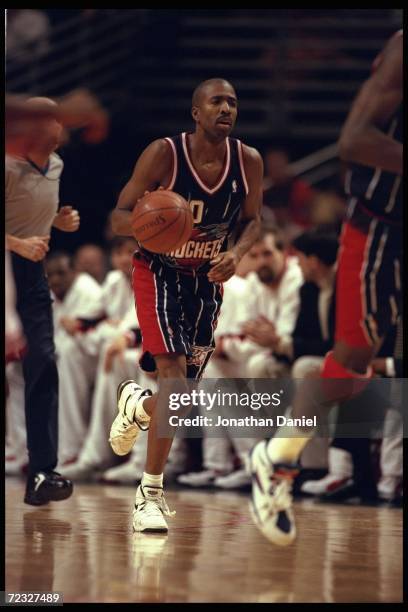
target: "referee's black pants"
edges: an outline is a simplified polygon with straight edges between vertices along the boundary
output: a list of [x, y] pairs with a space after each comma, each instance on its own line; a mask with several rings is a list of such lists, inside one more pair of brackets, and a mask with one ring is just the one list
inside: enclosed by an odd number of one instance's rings
[[56, 363], [51, 298], [43, 262], [33, 262], [13, 253], [12, 260], [17, 299], [16, 307], [21, 320], [28, 348], [22, 363], [25, 383], [25, 411], [30, 475], [36, 472], [53, 470], [57, 464], [58, 438], [58, 373]]

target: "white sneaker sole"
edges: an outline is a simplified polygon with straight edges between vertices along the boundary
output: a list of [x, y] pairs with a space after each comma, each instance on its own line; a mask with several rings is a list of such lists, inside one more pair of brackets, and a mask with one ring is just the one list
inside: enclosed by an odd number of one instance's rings
[[[135, 444], [139, 431], [143, 429], [135, 423], [128, 426], [126, 434], [112, 437], [110, 436], [109, 441], [114, 453], [120, 456], [123, 456], [129, 453]], [[117, 400], [118, 414], [111, 427], [111, 433], [115, 426], [116, 421], [120, 426], [125, 418], [124, 415], [126, 404], [130, 396], [127, 397], [124, 403], [121, 398], [123, 392], [127, 385], [132, 384], [138, 384], [131, 380], [126, 380], [119, 384], [117, 391]]]
[[[281, 532], [277, 530], [272, 531], [266, 527], [264, 523], [262, 523], [255, 509], [253, 498], [249, 503], [249, 510], [254, 523], [267, 540], [276, 545], [281, 547], [290, 546], [296, 538], [297, 533], [295, 526], [291, 535], [285, 535]], [[251, 483], [253, 479], [252, 474], [256, 472], [254, 465], [253, 452], [255, 448], [254, 446], [246, 460], [246, 468], [251, 475]]]
[[271, 534], [270, 530], [266, 529], [264, 525], [260, 521], [254, 508], [253, 501], [249, 501], [249, 508], [252, 520], [256, 526], [266, 539], [277, 546], [284, 547], [288, 546], [293, 543], [296, 538], [297, 533], [295, 529], [291, 536], [284, 536], [278, 532]]
[[168, 531], [168, 527], [147, 527], [135, 526], [133, 523], [133, 532], [136, 533], [142, 533], [140, 532], [149, 533], [167, 533]]

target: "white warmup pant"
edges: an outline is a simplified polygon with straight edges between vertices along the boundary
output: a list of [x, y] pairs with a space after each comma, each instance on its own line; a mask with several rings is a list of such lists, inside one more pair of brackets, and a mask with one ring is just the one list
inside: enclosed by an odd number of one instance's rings
[[[104, 344], [118, 335], [118, 328], [104, 322], [88, 333], [73, 336], [58, 334], [56, 338], [57, 362], [59, 377], [59, 463], [61, 464], [79, 455], [86, 439], [91, 414], [92, 398], [92, 388], [94, 387], [98, 364]], [[117, 398], [115, 393], [113, 401]]]
[[[303, 468], [326, 468], [328, 465], [328, 453], [329, 439], [315, 436], [309, 442], [301, 454], [301, 463]], [[291, 373], [291, 378], [300, 380], [307, 377], [313, 372], [320, 369], [324, 361], [324, 357], [312, 356], [304, 356], [299, 358], [293, 363]]]
[[269, 378], [290, 377], [290, 367], [284, 363], [279, 361], [272, 355], [267, 354], [264, 352], [260, 352], [250, 357], [245, 365], [245, 372], [244, 376], [248, 378]]
[[402, 481], [403, 473], [403, 424], [400, 414], [395, 410], [391, 409], [387, 411], [384, 424], [384, 436], [382, 440], [380, 460], [381, 476], [378, 486], [378, 491], [386, 496], [392, 496], [395, 492], [396, 486]]
[[[223, 437], [211, 437], [205, 435], [205, 429], [203, 432], [203, 468], [229, 472], [232, 470], [231, 444], [232, 444], [243, 466], [245, 466], [245, 460], [248, 454], [258, 439], [256, 438], [245, 438], [233, 437], [227, 428], [218, 427], [217, 431], [219, 435], [224, 434]], [[222, 359], [212, 358], [207, 365], [203, 378], [209, 379], [226, 378], [241, 378], [245, 377], [242, 365]], [[208, 417], [207, 411], [204, 411]]]
[[15, 457], [23, 464], [28, 463], [27, 442], [25, 415], [25, 397], [24, 399], [25, 387], [21, 362], [11, 362], [6, 367], [6, 375], [9, 387], [9, 395], [6, 402], [7, 422], [6, 449], [6, 454]]
[[87, 434], [91, 405], [91, 395], [97, 367], [97, 360], [94, 355], [86, 353], [75, 337], [65, 337], [58, 348], [58, 357], [57, 364], [59, 376], [59, 461], [60, 465], [78, 456], [82, 448]]
[[[115, 463], [115, 457], [108, 441], [110, 429], [113, 421], [117, 414], [117, 387], [123, 381], [129, 379], [135, 380], [143, 389], [149, 388], [154, 394], [157, 390], [157, 383], [143, 372], [138, 365], [138, 361], [141, 354], [141, 349], [130, 349], [124, 352], [123, 363], [117, 358], [113, 359], [111, 372], [105, 372], [104, 363], [107, 346], [106, 341], [101, 350], [96, 372], [94, 392], [91, 407], [91, 414], [89, 426], [85, 441], [79, 456], [78, 461], [83, 464], [98, 467], [108, 467]], [[140, 432], [136, 442], [131, 452], [130, 459], [133, 464], [144, 470], [146, 458], [148, 437], [147, 432]], [[183, 441], [175, 437], [169, 456], [169, 465], [176, 470], [185, 459], [184, 446]]]
[[[140, 354], [140, 349], [132, 349], [125, 351], [123, 363], [116, 357], [113, 361], [111, 372], [105, 372], [104, 365], [107, 343], [105, 343], [101, 351], [97, 366], [89, 426], [84, 444], [77, 461], [94, 466], [107, 467], [114, 464], [115, 457], [108, 441], [111, 425], [117, 414], [117, 387], [123, 380], [132, 379], [144, 388], [148, 387], [155, 391], [155, 383], [144, 374], [137, 365]], [[134, 448], [138, 455], [146, 452], [147, 436], [140, 435]]]

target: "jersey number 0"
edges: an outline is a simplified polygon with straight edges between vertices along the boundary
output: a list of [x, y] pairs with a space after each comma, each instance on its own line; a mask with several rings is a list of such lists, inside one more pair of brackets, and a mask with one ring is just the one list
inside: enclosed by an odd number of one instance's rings
[[204, 202], [201, 200], [190, 200], [190, 205], [193, 217], [194, 224], [197, 224], [201, 222], [203, 215]]

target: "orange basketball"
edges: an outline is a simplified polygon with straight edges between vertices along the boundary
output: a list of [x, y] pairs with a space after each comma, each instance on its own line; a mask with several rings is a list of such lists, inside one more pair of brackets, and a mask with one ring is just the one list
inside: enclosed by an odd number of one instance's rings
[[133, 210], [132, 223], [133, 234], [140, 245], [150, 251], [163, 254], [177, 249], [184, 245], [191, 235], [193, 227], [193, 216], [188, 203], [180, 194], [167, 190], [158, 190], [145, 195], [137, 204]]

